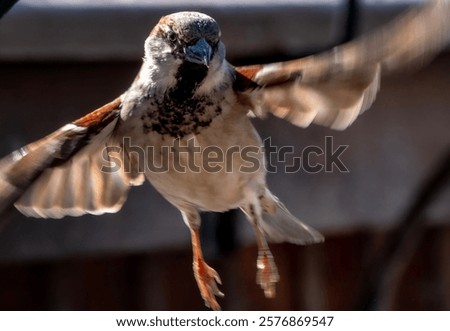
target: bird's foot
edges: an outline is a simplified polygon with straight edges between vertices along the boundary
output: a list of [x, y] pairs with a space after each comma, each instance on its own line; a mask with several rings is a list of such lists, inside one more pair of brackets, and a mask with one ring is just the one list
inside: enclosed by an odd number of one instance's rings
[[277, 268], [272, 255], [269, 251], [264, 250], [259, 252], [257, 262], [257, 284], [260, 285], [263, 290], [266, 297], [269, 298], [274, 298], [276, 294], [276, 284], [280, 279]]
[[198, 285], [201, 295], [205, 302], [205, 305], [213, 310], [221, 310], [220, 306], [217, 302], [216, 297], [223, 297], [224, 295], [218, 288], [218, 284], [222, 284], [221, 280], [218, 274], [214, 269], [210, 267], [203, 260], [199, 260], [194, 263], [193, 267], [194, 271], [194, 275]]

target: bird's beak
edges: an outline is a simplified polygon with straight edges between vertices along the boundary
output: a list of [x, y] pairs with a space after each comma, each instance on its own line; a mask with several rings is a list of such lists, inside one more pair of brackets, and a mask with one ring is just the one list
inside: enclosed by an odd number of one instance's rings
[[185, 49], [186, 60], [192, 63], [201, 64], [209, 67], [212, 55], [212, 49], [210, 45], [206, 41], [204, 38], [200, 38], [194, 45], [187, 46]]

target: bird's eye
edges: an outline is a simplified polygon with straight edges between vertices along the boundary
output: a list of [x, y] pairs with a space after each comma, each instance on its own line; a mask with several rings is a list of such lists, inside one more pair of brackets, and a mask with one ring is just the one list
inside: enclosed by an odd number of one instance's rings
[[170, 29], [167, 33], [167, 39], [171, 42], [175, 42], [177, 40], [177, 36], [175, 32], [171, 30]]

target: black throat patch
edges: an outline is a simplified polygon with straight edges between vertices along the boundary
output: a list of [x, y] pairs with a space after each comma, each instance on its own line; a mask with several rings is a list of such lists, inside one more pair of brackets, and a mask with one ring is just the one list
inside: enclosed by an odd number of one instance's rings
[[208, 73], [208, 68], [205, 66], [188, 62], [184, 62], [180, 67], [176, 75], [177, 83], [174, 87], [166, 91], [163, 97], [155, 102], [151, 102], [151, 106], [149, 110], [142, 115], [144, 134], [153, 131], [176, 138], [181, 138], [189, 134], [194, 134], [198, 133], [200, 129], [208, 126], [217, 115], [221, 113], [220, 102], [213, 103], [210, 96], [194, 96], [197, 89]]

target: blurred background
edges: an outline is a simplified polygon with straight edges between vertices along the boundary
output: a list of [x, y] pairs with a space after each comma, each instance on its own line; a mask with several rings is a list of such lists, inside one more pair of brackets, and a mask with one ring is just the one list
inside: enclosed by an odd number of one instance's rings
[[[306, 247], [283, 244], [271, 245], [281, 276], [276, 299], [266, 299], [255, 282], [257, 250], [251, 228], [239, 212], [203, 215], [202, 241], [207, 261], [222, 276], [224, 297], [219, 302], [225, 310], [450, 310], [450, 128], [450, 54], [447, 50], [421, 71], [383, 78], [379, 95], [373, 107], [343, 133], [316, 126], [301, 129], [274, 118], [253, 121], [263, 139], [270, 137], [274, 146], [295, 146], [295, 157], [307, 146], [325, 147], [325, 137], [332, 136], [334, 147], [349, 145], [340, 158], [350, 171], [343, 173], [336, 170], [309, 174], [303, 171], [286, 174], [281, 161], [277, 171], [268, 175], [269, 187], [297, 217], [321, 231], [327, 237], [324, 244]], [[423, 2], [410, 0], [287, 0], [277, 1], [255, 0], [186, 1], [140, 0], [20, 0], [0, 20], [0, 157], [40, 137], [112, 100], [129, 86], [140, 67], [145, 37], [162, 15], [181, 10], [196, 10], [211, 15], [220, 23], [229, 61], [236, 65], [291, 59], [327, 49], [383, 24], [408, 7]], [[190, 236], [179, 213], [147, 183], [132, 189], [124, 208], [117, 214], [48, 220], [29, 219], [15, 211], [1, 219], [0, 246], [0, 310], [206, 310], [193, 277]], [[15, 1], [2, 1], [2, 10]]]

